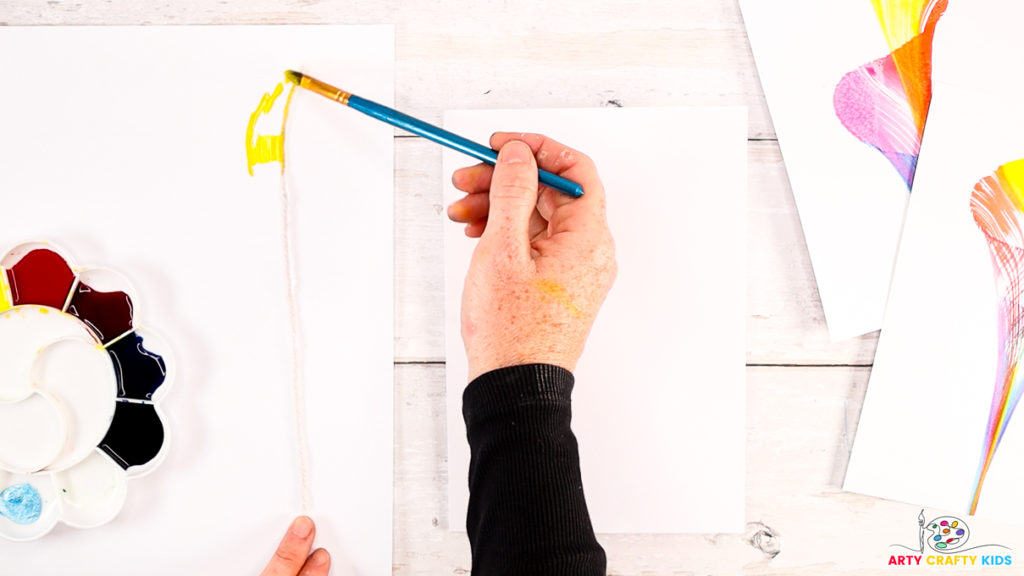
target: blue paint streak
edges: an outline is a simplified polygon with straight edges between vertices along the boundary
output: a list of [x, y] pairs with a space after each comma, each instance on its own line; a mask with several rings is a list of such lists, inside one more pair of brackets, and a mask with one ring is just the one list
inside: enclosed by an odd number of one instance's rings
[[19, 484], [9, 487], [0, 493], [0, 516], [5, 517], [18, 524], [31, 524], [38, 520], [42, 512], [42, 500], [37, 490], [31, 484]]

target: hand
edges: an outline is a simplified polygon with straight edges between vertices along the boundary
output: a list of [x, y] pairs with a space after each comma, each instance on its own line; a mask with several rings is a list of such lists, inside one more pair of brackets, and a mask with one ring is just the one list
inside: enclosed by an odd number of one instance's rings
[[[593, 162], [587, 156], [539, 134], [495, 133], [489, 144], [500, 152], [496, 166], [481, 164], [455, 171], [452, 184], [468, 194], [448, 207], [449, 219], [466, 224], [466, 235], [480, 239], [475, 249], [465, 283], [462, 300], [461, 329], [468, 360], [470, 382], [483, 373], [503, 367], [533, 363], [547, 363], [574, 370], [599, 309], [611, 287], [617, 271], [613, 241], [606, 222], [605, 193]], [[537, 163], [545, 169], [582, 184], [585, 196], [575, 199], [542, 185], [538, 190]]]
[[294, 520], [281, 542], [274, 555], [260, 576], [325, 576], [329, 573], [330, 565], [330, 556], [327, 551], [321, 548], [310, 553], [315, 535], [315, 526], [312, 520], [305, 516], [300, 516]]

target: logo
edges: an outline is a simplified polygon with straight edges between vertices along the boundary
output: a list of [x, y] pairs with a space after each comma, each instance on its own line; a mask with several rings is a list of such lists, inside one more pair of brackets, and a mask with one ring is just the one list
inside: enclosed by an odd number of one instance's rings
[[[1012, 564], [1012, 555], [1006, 554], [965, 553], [985, 549], [999, 548], [1010, 550], [1007, 546], [993, 543], [967, 546], [971, 534], [967, 523], [958, 517], [946, 515], [937, 517], [926, 523], [923, 508], [918, 517], [918, 545], [916, 549], [900, 544], [891, 544], [890, 547], [904, 548], [918, 554], [889, 555], [888, 565], [907, 566], [918, 566], [923, 564], [933, 566], [1008, 566]], [[932, 553], [925, 556], [926, 551]]]

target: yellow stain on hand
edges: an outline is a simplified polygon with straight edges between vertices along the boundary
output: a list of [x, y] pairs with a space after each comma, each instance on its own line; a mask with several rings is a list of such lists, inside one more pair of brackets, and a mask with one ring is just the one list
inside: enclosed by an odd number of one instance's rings
[[269, 114], [273, 108], [276, 101], [284, 90], [284, 83], [278, 83], [272, 93], [264, 93], [256, 109], [250, 116], [246, 132], [246, 153], [249, 175], [253, 176], [253, 167], [258, 164], [280, 162], [282, 173], [284, 169], [284, 146], [285, 126], [292, 96], [296, 85], [289, 82], [289, 90], [285, 101], [280, 130], [279, 134], [264, 135], [255, 133], [256, 125], [261, 116]]
[[562, 285], [554, 281], [546, 279], [536, 279], [531, 286], [552, 298], [557, 302], [574, 317], [578, 318], [583, 314], [575, 303], [572, 297]]

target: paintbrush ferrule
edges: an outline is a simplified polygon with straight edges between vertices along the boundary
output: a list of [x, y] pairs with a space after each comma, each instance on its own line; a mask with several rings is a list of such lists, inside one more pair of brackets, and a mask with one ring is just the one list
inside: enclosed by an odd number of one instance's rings
[[344, 105], [348, 105], [352, 94], [326, 83], [306, 75], [302, 75], [300, 80], [297, 86], [307, 89], [324, 97], [338, 102]]

